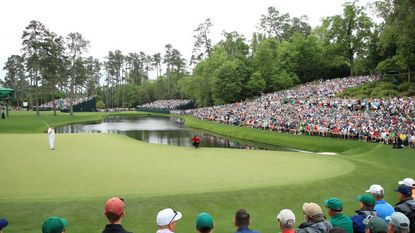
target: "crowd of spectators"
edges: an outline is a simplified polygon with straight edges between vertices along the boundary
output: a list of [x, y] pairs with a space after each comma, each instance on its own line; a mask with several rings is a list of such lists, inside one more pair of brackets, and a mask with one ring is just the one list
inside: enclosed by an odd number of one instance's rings
[[[59, 99], [55, 100], [55, 105], [57, 110], [68, 108], [70, 107], [70, 103], [71, 99], [69, 98], [65, 98], [63, 99]], [[81, 103], [84, 102], [92, 100], [95, 97], [93, 96], [89, 97], [77, 98], [74, 98], [73, 103], [73, 105], [76, 105]], [[40, 109], [45, 110], [49, 110], [53, 109], [53, 101], [50, 101], [50, 102], [40, 105]]]
[[165, 109], [172, 110], [177, 109], [183, 106], [190, 104], [193, 101], [185, 99], [184, 100], [178, 99], [174, 99], [172, 100], [159, 100], [149, 103], [136, 106], [139, 108], [144, 108], [161, 109]]
[[[281, 233], [415, 233], [415, 201], [413, 197], [415, 194], [415, 181], [411, 178], [406, 178], [398, 182], [399, 186], [396, 190], [399, 201], [394, 207], [384, 200], [384, 190], [380, 185], [376, 184], [371, 185], [365, 194], [357, 196], [357, 200], [359, 204], [359, 209], [355, 211], [356, 215], [348, 216], [343, 213], [344, 207], [343, 203], [339, 198], [333, 197], [326, 200], [322, 203], [326, 209], [324, 212], [320, 205], [312, 202], [303, 204], [302, 209], [304, 222], [297, 224], [295, 215], [291, 209], [282, 209], [276, 216], [276, 223]], [[107, 223], [104, 228], [103, 233], [129, 233], [122, 225], [122, 219], [126, 216], [124, 199], [117, 197], [112, 197], [104, 204], [104, 214], [107, 219]], [[155, 223], [157, 228], [157, 233], [174, 233], [177, 222], [183, 217], [182, 213], [170, 208], [166, 208], [158, 212]], [[235, 214], [233, 224], [236, 230], [235, 233], [260, 233], [249, 228], [251, 221], [250, 214], [244, 209], [238, 209]], [[59, 217], [53, 216], [44, 221], [42, 228], [42, 233], [61, 233], [65, 232], [69, 225], [67, 220]], [[208, 212], [202, 212], [196, 217], [195, 224], [195, 230], [200, 233], [211, 233], [215, 226], [213, 218]], [[7, 219], [0, 219], [0, 233], [8, 224]], [[329, 220], [325, 216], [325, 212], [329, 217]]]
[[256, 99], [217, 106], [182, 111], [183, 114], [190, 114], [198, 118], [228, 124], [296, 134], [313, 135], [332, 137], [337, 137], [345, 139], [357, 139], [381, 143], [392, 144], [398, 148], [404, 145], [415, 147], [415, 97], [356, 98], [340, 98], [335, 95], [348, 88], [360, 85], [364, 83], [376, 80], [380, 77], [372, 76], [360, 76], [334, 79], [323, 81], [316, 81], [297, 86], [291, 89], [263, 95]]

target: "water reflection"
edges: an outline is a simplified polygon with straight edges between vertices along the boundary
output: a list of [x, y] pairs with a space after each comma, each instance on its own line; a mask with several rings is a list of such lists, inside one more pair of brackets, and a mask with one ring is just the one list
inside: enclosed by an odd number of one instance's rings
[[93, 124], [78, 124], [61, 127], [56, 129], [56, 133], [111, 133], [122, 134], [132, 138], [151, 143], [158, 144], [166, 144], [171, 145], [191, 147], [191, 138], [193, 135], [197, 135], [202, 138], [200, 146], [205, 147], [239, 148], [244, 149], [255, 149], [288, 150], [287, 148], [249, 143], [208, 133], [201, 131], [187, 128], [180, 124], [176, 118], [148, 116], [144, 117], [140, 116], [117, 116], [113, 117], [106, 117], [101, 123]]

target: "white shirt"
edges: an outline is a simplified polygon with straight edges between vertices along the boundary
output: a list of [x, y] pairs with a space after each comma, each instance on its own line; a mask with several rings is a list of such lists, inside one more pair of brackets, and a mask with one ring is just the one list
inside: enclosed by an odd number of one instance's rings
[[159, 231], [158, 229], [156, 233], [175, 233], [169, 230], [171, 229], [159, 229]]

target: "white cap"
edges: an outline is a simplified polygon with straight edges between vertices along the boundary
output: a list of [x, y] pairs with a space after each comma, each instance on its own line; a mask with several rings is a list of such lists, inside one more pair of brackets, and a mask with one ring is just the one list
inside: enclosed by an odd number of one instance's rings
[[403, 179], [404, 180], [398, 182], [399, 185], [403, 185], [402, 184], [407, 186], [415, 188], [415, 180], [411, 178], [407, 178]]
[[157, 225], [160, 226], [166, 226], [175, 221], [177, 221], [181, 219], [182, 218], [182, 214], [181, 213], [170, 208], [166, 208], [158, 212], [156, 220]]
[[290, 220], [293, 222], [290, 224], [294, 225], [295, 221], [295, 216], [293, 212], [289, 209], [282, 209], [277, 216], [277, 219], [283, 224], [287, 224], [291, 223], [288, 221]]
[[370, 186], [369, 190], [364, 191], [367, 192], [368, 192], [372, 194], [382, 194], [384, 193], [384, 189], [382, 188], [383, 187], [377, 184], [374, 184]]

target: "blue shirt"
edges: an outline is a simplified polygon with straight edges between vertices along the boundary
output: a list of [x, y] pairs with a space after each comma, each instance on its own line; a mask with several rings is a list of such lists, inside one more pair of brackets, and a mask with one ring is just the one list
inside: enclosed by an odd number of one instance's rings
[[389, 216], [396, 211], [394, 209], [389, 203], [385, 202], [387, 201], [381, 200], [377, 200], [375, 203], [375, 205], [374, 209], [377, 213], [378, 216], [386, 220], [385, 217]]
[[240, 227], [240, 229], [239, 227], [235, 233], [260, 233], [257, 231], [251, 230], [247, 227]]

